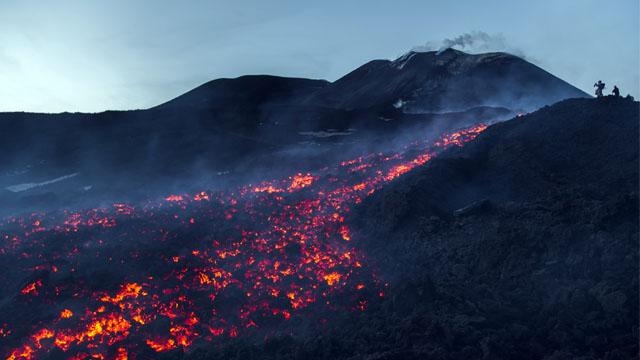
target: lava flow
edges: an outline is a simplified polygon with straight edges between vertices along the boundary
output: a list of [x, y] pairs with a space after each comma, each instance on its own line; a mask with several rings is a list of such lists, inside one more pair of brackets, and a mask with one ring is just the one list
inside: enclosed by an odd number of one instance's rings
[[3, 303], [0, 318], [0, 343], [6, 359], [27, 359], [51, 356], [78, 359], [125, 359], [156, 352], [184, 351], [212, 341], [286, 327], [312, 315], [346, 310], [364, 311], [373, 299], [384, 296], [387, 287], [356, 245], [364, 240], [354, 238], [345, 219], [351, 208], [392, 180], [425, 163], [450, 146], [460, 146], [476, 137], [487, 126], [477, 126], [444, 135], [436, 142], [414, 143], [393, 154], [376, 153], [350, 160], [312, 174], [297, 174], [287, 178], [242, 187], [233, 191], [170, 195], [161, 201], [137, 206], [125, 204], [79, 212], [36, 213], [7, 219], [0, 224], [1, 293]]

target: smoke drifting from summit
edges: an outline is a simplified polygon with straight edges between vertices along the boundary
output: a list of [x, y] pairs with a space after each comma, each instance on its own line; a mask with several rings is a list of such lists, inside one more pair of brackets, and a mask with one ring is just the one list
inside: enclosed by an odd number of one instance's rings
[[413, 47], [411, 51], [418, 52], [436, 51], [440, 52], [449, 48], [463, 49], [468, 52], [475, 53], [497, 51], [507, 52], [522, 58], [527, 59], [523, 51], [510, 45], [503, 34], [490, 34], [483, 31], [471, 31], [473, 32], [464, 33], [453, 38], [446, 38], [440, 41], [430, 41], [422, 45]]
[[466, 33], [452, 39], [444, 39], [442, 48], [440, 50], [456, 46], [459, 46], [463, 48], [476, 46], [476, 47], [488, 49], [498, 47], [502, 48], [506, 47], [506, 40], [503, 35], [499, 34], [493, 36], [480, 31], [470, 33]]

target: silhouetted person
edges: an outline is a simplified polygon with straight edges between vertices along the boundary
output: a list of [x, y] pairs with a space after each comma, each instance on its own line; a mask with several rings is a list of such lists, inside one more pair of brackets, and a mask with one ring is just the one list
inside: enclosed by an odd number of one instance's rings
[[595, 95], [599, 98], [599, 97], [603, 97], [603, 91], [605, 87], [605, 83], [604, 83], [600, 80], [598, 80], [598, 82], [594, 84], [594, 87], [596, 87]]
[[613, 96], [616, 97], [620, 97], [620, 92], [616, 85], [614, 85], [614, 87], [612, 91]]

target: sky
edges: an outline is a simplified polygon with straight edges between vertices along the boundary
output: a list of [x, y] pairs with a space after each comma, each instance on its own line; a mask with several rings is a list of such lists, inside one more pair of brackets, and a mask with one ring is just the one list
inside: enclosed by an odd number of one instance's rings
[[487, 33], [491, 40], [462, 49], [469, 52], [504, 51], [515, 53], [589, 93], [593, 93], [593, 83], [600, 79], [607, 83], [607, 93], [617, 84], [623, 94], [640, 95], [639, 0], [535, 0], [433, 1], [424, 0], [364, 1], [334, 0], [315, 1], [247, 0], [224, 1], [130, 0], [1, 0], [0, 5], [0, 111], [63, 112], [96, 112], [111, 109], [140, 109], [158, 105], [210, 80], [252, 74], [266, 74], [335, 80], [371, 59], [393, 59], [414, 48], [427, 49], [439, 47], [444, 41], [466, 33]]

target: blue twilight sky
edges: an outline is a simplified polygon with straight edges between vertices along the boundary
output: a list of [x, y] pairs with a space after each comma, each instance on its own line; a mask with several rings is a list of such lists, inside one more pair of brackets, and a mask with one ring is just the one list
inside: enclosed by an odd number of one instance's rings
[[366, 1], [332, 0], [317, 1], [241, 0], [204, 1], [152, 0], [0, 0], [0, 111], [33, 111], [50, 112], [145, 108], [161, 103], [211, 79], [249, 74], [270, 74], [335, 80], [363, 63], [376, 58], [392, 59], [417, 46], [438, 47], [442, 40], [475, 31], [487, 32], [493, 39], [461, 50], [476, 51], [490, 50], [514, 52], [591, 94], [594, 80], [603, 79], [607, 84], [607, 93], [616, 83], [624, 94], [639, 95], [639, 0], [535, 0], [433, 1], [422, 0]]

